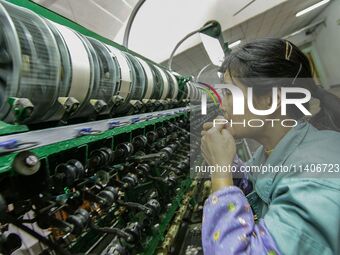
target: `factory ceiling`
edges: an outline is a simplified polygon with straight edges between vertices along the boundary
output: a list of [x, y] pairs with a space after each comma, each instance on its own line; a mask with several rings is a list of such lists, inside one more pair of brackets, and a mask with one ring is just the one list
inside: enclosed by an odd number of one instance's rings
[[[157, 62], [165, 61], [178, 41], [188, 33], [200, 27], [207, 21], [213, 19], [217, 20], [221, 23], [224, 34], [224, 38], [230, 42], [240, 39], [247, 41], [255, 38], [267, 36], [282, 36], [308, 24], [321, 9], [314, 11], [307, 15], [297, 18], [294, 13], [320, 0], [237, 0], [212, 0], [208, 1], [186, 0], [147, 0], [136, 17], [131, 33], [129, 47], [133, 50]], [[59, 13], [96, 32], [121, 44], [125, 26], [128, 17], [138, 0], [84, 0], [80, 1], [62, 0], [33, 0], [36, 2]], [[208, 62], [207, 57], [200, 43], [199, 36], [194, 36], [181, 46], [178, 51], [179, 55], [174, 59], [174, 69], [189, 74], [193, 74]], [[233, 15], [245, 6], [248, 6], [237, 15]]]
[[[319, 1], [320, 0], [289, 0], [259, 15], [257, 15], [238, 25], [224, 31], [223, 35], [225, 40], [229, 42], [234, 42], [241, 39], [243, 43], [251, 41], [257, 38], [270, 37], [278, 37], [280, 38], [290, 34], [308, 25], [312, 22], [318, 20], [318, 15], [327, 7], [320, 8], [300, 17], [295, 17], [297, 11], [301, 10]], [[203, 67], [210, 63], [210, 61], [201, 43], [200, 43], [195, 46], [175, 56], [173, 63], [173, 69], [179, 72], [196, 76]], [[166, 65], [167, 60], [162, 63]]]

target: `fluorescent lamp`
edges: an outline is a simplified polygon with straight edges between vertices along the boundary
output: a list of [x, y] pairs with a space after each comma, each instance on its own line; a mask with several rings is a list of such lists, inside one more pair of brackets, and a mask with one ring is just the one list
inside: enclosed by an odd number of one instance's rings
[[240, 45], [242, 41], [240, 40], [234, 42], [229, 44], [228, 46], [229, 48], [233, 48], [239, 45], [239, 43]]
[[322, 1], [321, 1], [301, 11], [296, 14], [296, 17], [302, 16], [303, 15], [323, 5], [331, 1], [329, 0], [324, 0]]

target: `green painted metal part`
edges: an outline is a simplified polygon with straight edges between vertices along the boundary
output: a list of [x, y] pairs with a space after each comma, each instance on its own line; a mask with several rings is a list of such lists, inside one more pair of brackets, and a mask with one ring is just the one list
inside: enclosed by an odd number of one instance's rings
[[[127, 133], [139, 128], [143, 128], [147, 126], [162, 122], [180, 116], [187, 114], [185, 113], [179, 113], [172, 116], [166, 116], [144, 122], [136, 123], [133, 125], [115, 128], [110, 130], [108, 130], [96, 135], [90, 135], [79, 137], [69, 140], [67, 140], [53, 144], [36, 148], [30, 151], [34, 152], [41, 160], [50, 155], [70, 149], [85, 146], [90, 143], [98, 141], [118, 135], [123, 133]], [[7, 155], [0, 157], [0, 174], [11, 171], [12, 169], [12, 163], [17, 153], [12, 153]]]
[[8, 124], [2, 121], [0, 121], [0, 136], [5, 135], [17, 133], [29, 131], [28, 127], [24, 125], [14, 125]]

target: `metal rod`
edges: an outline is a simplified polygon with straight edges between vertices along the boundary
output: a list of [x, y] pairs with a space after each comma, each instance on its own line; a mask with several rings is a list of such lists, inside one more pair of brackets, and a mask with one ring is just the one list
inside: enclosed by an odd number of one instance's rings
[[177, 43], [175, 47], [172, 52], [168, 61], [168, 68], [171, 72], [172, 70], [172, 64], [173, 58], [177, 50], [182, 43], [186, 40], [200, 31], [201, 30], [196, 30], [192, 32], [187, 35]]
[[171, 72], [172, 70], [172, 62], [175, 54], [180, 45], [186, 40], [197, 33], [201, 32], [201, 31], [206, 29], [212, 27], [213, 24], [211, 23], [208, 24], [188, 34], [182, 39], [178, 42], [172, 52], [168, 61], [168, 68]]
[[238, 15], [240, 13], [252, 4], [257, 0], [252, 0], [248, 3], [238, 11], [232, 15], [234, 16]]
[[286, 36], [285, 36], [281, 38], [287, 40], [287, 39], [294, 36], [311, 28], [316, 27], [324, 23], [325, 23], [325, 19], [321, 20], [320, 20], [305, 27], [301, 28], [301, 29], [290, 34]]
[[211, 65], [212, 67], [212, 63], [209, 63], [209, 64], [203, 67], [198, 74], [195, 80], [197, 82], [199, 82], [199, 79], [203, 72], [207, 70]]
[[125, 29], [123, 41], [123, 46], [127, 48], [128, 48], [129, 37], [130, 35], [132, 25], [136, 16], [136, 15], [142, 6], [145, 2], [147, 0], [139, 0], [139, 1], [134, 8], [131, 13], [131, 15], [130, 15]]

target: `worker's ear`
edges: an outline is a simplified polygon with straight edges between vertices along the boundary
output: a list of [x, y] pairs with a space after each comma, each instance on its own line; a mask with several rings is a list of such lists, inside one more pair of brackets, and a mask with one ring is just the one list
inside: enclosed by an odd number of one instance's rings
[[[253, 99], [252, 97], [254, 107], [258, 110], [267, 110], [272, 108], [273, 100], [274, 100], [273, 96], [278, 96], [271, 90], [267, 92], [258, 96], [257, 95], [253, 93]], [[277, 108], [280, 103], [280, 98], [278, 98], [278, 101], [276, 106]], [[279, 91], [278, 93], [280, 93]]]
[[276, 105], [274, 106], [277, 112], [281, 107], [281, 88], [275, 88], [277, 91], [277, 93], [274, 93], [274, 88], [264, 96], [263, 95], [261, 104], [262, 102], [263, 109], [268, 109], [272, 108], [274, 99], [275, 96], [277, 99]]
[[[254, 105], [257, 110], [266, 110], [273, 109], [274, 111], [275, 112], [271, 113], [275, 115], [280, 114], [281, 108], [281, 89], [279, 88], [274, 88], [260, 96], [254, 96]], [[278, 117], [277, 115], [275, 118]], [[275, 104], [275, 105], [272, 104], [276, 103]]]
[[276, 111], [281, 111], [281, 89], [279, 86], [277, 89], [277, 100]]

